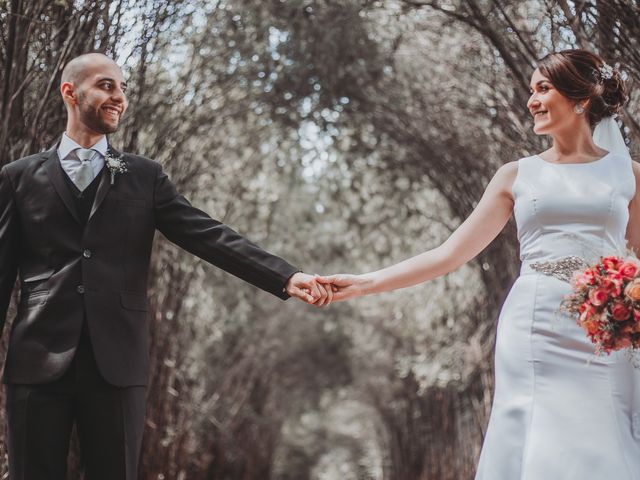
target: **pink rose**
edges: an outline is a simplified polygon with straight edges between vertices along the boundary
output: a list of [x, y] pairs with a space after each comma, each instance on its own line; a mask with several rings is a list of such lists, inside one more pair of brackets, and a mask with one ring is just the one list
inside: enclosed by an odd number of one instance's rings
[[611, 308], [611, 314], [614, 319], [618, 321], [623, 321], [628, 320], [631, 313], [631, 310], [622, 302], [615, 302]]
[[613, 273], [618, 271], [623, 262], [621, 258], [612, 256], [608, 257], [602, 258], [601, 262], [607, 272]]
[[621, 276], [625, 279], [629, 280], [635, 278], [638, 271], [638, 268], [636, 264], [632, 262], [624, 262], [620, 267], [618, 271]]
[[600, 288], [594, 288], [589, 291], [589, 299], [592, 305], [596, 306], [600, 306], [604, 304], [608, 298], [608, 293], [606, 289]]

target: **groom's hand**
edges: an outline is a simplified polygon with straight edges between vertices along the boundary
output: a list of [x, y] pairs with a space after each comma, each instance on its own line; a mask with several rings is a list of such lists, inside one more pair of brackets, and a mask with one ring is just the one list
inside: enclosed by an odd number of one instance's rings
[[327, 288], [323, 285], [317, 282], [315, 276], [299, 272], [291, 277], [287, 283], [285, 290], [290, 296], [295, 297], [307, 303], [317, 306], [327, 305], [331, 302], [333, 295], [331, 288]]

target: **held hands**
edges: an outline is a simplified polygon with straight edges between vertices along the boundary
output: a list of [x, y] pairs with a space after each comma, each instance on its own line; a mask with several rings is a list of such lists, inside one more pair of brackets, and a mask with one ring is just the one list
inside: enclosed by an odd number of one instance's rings
[[315, 276], [299, 272], [291, 277], [286, 285], [285, 290], [290, 296], [295, 297], [304, 302], [319, 307], [329, 305], [333, 299], [333, 290], [330, 285], [326, 285], [318, 282]]
[[291, 296], [295, 297], [309, 304], [319, 307], [326, 306], [335, 301], [342, 301], [359, 296], [365, 295], [368, 291], [372, 282], [367, 276], [363, 275], [340, 274], [327, 276], [311, 275], [299, 272], [293, 275], [285, 288], [286, 292]]

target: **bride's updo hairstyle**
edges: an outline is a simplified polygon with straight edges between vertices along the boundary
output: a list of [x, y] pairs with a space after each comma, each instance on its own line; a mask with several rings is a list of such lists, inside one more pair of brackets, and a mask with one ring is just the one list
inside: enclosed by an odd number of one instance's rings
[[592, 127], [604, 118], [616, 114], [627, 100], [627, 93], [625, 84], [618, 70], [611, 67], [604, 62], [601, 57], [589, 51], [580, 49], [571, 49], [549, 54], [538, 61], [538, 68], [543, 75], [548, 78], [556, 89], [564, 96], [572, 100], [579, 101], [589, 99], [587, 110], [589, 122]]

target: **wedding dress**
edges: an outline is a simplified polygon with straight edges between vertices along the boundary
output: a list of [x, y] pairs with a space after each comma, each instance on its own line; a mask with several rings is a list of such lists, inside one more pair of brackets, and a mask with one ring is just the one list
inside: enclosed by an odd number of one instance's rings
[[594, 346], [573, 319], [560, 315], [558, 309], [563, 296], [571, 292], [570, 284], [544, 271], [544, 263], [557, 261], [570, 256], [579, 256], [589, 261], [597, 260], [599, 255], [624, 254], [629, 202], [635, 194], [635, 182], [630, 157], [611, 152], [597, 161], [577, 164], [558, 164], [549, 162], [536, 155], [518, 160], [518, 172], [512, 188], [515, 201], [514, 210], [521, 250], [522, 270], [509, 293], [499, 316], [495, 354], [495, 391], [492, 409], [475, 480], [640, 480], [640, 371], [622, 351], [601, 357], [594, 355]]

